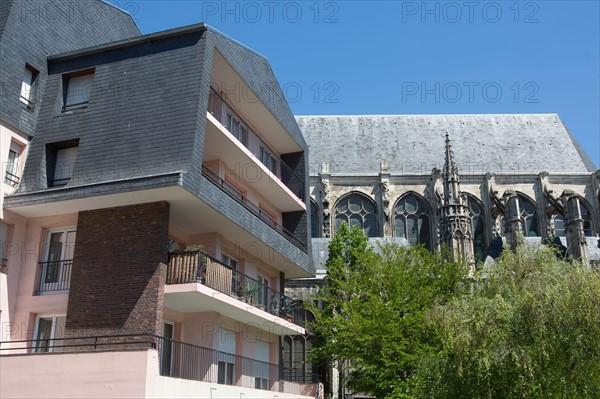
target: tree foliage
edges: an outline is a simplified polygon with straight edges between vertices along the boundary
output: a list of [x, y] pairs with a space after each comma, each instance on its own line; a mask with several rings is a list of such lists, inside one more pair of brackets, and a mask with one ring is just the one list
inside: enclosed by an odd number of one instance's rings
[[377, 252], [368, 246], [368, 240], [359, 229], [350, 230], [344, 225], [330, 243], [330, 255], [326, 265], [328, 286], [318, 294], [324, 306], [312, 308], [316, 318], [314, 328], [320, 340], [314, 354], [338, 365], [349, 362], [351, 371], [346, 382], [349, 390], [373, 395], [378, 398], [504, 399], [519, 398], [597, 398], [600, 391], [600, 273], [576, 263], [559, 259], [551, 249], [519, 245], [515, 251], [505, 250], [496, 262], [472, 276], [464, 263], [451, 261], [449, 252], [430, 253], [422, 247], [404, 248], [386, 244]]
[[552, 250], [543, 247], [537, 248], [522, 244], [514, 251], [504, 251], [500, 259], [480, 275], [472, 293], [431, 311], [428, 324], [440, 333], [443, 351], [422, 361], [419, 385], [422, 398], [479, 398], [484, 399], [538, 398], [542, 399], [563, 398], [598, 398], [600, 394], [600, 275], [598, 271], [586, 268], [580, 263], [560, 260]]
[[338, 365], [350, 361], [351, 372], [346, 385], [354, 392], [364, 392], [380, 397], [410, 397], [411, 378], [422, 358], [440, 350], [440, 342], [435, 333], [425, 325], [424, 320], [427, 311], [437, 305], [444, 304], [464, 291], [467, 268], [464, 264], [448, 261], [444, 254], [432, 254], [422, 247], [406, 249], [393, 246], [383, 246], [379, 254], [368, 246], [368, 241], [360, 229], [349, 230], [344, 224], [329, 245], [329, 258], [325, 265], [328, 285], [319, 297], [325, 304], [322, 309], [313, 308], [316, 318], [314, 326], [321, 343], [316, 349], [316, 354], [329, 359]]

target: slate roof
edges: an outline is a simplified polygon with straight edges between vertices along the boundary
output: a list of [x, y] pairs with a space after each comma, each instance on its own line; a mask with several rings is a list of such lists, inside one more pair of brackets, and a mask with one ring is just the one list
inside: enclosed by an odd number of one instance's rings
[[381, 161], [388, 161], [391, 174], [429, 174], [435, 165], [441, 169], [444, 153], [444, 134], [448, 132], [452, 143], [455, 159], [462, 171], [471, 170], [473, 174], [498, 173], [538, 173], [543, 171], [551, 173], [589, 173], [597, 169], [557, 114], [535, 114], [473, 115], [360, 115], [338, 116], [296, 116], [297, 121], [309, 145], [311, 175], [316, 175], [322, 162], [329, 162], [331, 174], [370, 175], [379, 173]]

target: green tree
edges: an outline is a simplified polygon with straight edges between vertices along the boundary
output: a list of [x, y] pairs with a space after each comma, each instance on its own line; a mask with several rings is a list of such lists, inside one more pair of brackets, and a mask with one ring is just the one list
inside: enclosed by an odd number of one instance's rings
[[426, 325], [425, 318], [429, 310], [461, 295], [468, 287], [465, 283], [468, 268], [464, 263], [449, 261], [448, 253], [430, 253], [424, 247], [402, 248], [391, 245], [382, 246], [379, 254], [374, 251], [363, 232], [357, 228], [350, 230], [344, 223], [329, 245], [329, 258], [325, 265], [328, 285], [318, 296], [324, 305], [319, 309], [316, 305], [311, 309], [315, 314], [316, 319], [313, 327], [320, 339], [315, 351], [318, 358], [327, 359], [337, 366], [350, 362], [350, 371], [346, 384], [351, 391], [370, 394], [380, 398], [412, 398], [413, 376], [422, 358], [440, 350], [441, 344], [435, 330]]
[[560, 260], [552, 250], [544, 247], [536, 248], [522, 244], [513, 251], [505, 250], [500, 258], [479, 276], [472, 293], [435, 309], [428, 318], [428, 323], [442, 338], [442, 351], [423, 358], [417, 380], [421, 398], [491, 399], [532, 398], [548, 399], [557, 398], [598, 398], [600, 394], [600, 272], [586, 268], [579, 263]]

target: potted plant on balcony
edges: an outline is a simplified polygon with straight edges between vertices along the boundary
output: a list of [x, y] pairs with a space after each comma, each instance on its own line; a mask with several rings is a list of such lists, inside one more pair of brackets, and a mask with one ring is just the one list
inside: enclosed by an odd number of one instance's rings
[[242, 290], [242, 294], [241, 296], [245, 298], [245, 302], [254, 306], [258, 304], [258, 300], [259, 288], [257, 284], [252, 282], [248, 282], [242, 287], [241, 292]]
[[270, 313], [276, 316], [280, 316], [282, 312], [281, 313], [280, 297], [274, 293], [275, 294], [272, 294], [270, 303], [269, 312]]
[[292, 322], [293, 320], [292, 312], [293, 308], [293, 302], [291, 298], [287, 297], [283, 299], [283, 303], [281, 307], [281, 317], [282, 317], [287, 321]]

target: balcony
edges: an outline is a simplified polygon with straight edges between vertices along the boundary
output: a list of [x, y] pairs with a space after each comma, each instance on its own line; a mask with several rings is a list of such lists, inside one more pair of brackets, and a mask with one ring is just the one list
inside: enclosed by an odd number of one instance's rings
[[262, 284], [257, 280], [235, 270], [202, 252], [181, 252], [179, 253], [171, 253], [167, 270], [166, 284], [171, 285], [195, 283], [201, 284], [238, 301], [239, 305], [253, 307], [285, 320], [298, 326], [304, 326], [306, 319], [306, 311], [300, 301], [296, 301]]
[[270, 146], [255, 133], [247, 122], [237, 113], [233, 109], [218, 93], [211, 88], [208, 111], [214, 118], [234, 136], [236, 140], [240, 143], [257, 159], [265, 166], [272, 175], [286, 186], [296, 198], [305, 203], [305, 187], [303, 179], [298, 176], [277, 154]]
[[236, 386], [317, 397], [318, 375], [303, 375], [299, 378], [278, 365], [202, 347], [157, 336], [157, 348], [159, 352], [160, 364], [160, 374], [164, 376]]
[[[87, 392], [96, 397], [117, 397], [124, 391], [106, 392], [106, 381], [114, 381], [114, 385], [109, 386], [109, 390], [122, 389], [125, 385], [133, 392], [142, 389], [140, 397], [148, 379], [152, 383], [180, 389], [170, 392], [170, 397], [188, 396], [190, 387], [201, 397], [206, 397], [220, 386], [231, 386], [297, 395], [301, 397], [318, 397], [318, 375], [303, 375], [299, 378], [278, 365], [211, 349], [158, 336], [139, 334], [127, 335], [92, 336], [37, 340], [24, 340], [0, 342], [0, 356], [7, 383], [34, 377], [35, 381], [48, 380], [48, 385], [41, 384], [47, 389], [45, 396], [52, 396], [61, 391], [65, 397], [75, 397], [66, 393], [69, 387], [80, 394], [83, 386], [73, 385], [73, 381], [85, 381]], [[12, 388], [22, 396], [40, 397], [42, 393], [38, 388], [40, 384], [23, 385], [16, 383]], [[185, 385], [186, 391], [181, 390], [182, 385], [168, 385], [170, 378], [209, 383], [197, 386]], [[154, 356], [140, 356], [135, 353], [154, 352]], [[258, 394], [250, 390], [243, 390], [241, 395]]]
[[260, 210], [260, 208], [251, 202], [229, 183], [222, 179], [203, 164], [202, 169], [202, 174], [211, 181], [228, 195], [238, 202], [268, 225], [277, 231], [286, 238], [293, 244], [306, 253], [306, 245], [299, 239], [281, 225], [276, 222], [269, 216], [265, 215], [265, 213]]
[[57, 261], [52, 261], [40, 262], [39, 265], [40, 271], [38, 288], [35, 295], [40, 295], [48, 292], [61, 291], [68, 291], [70, 287], [70, 279], [73, 260], [59, 260]]

